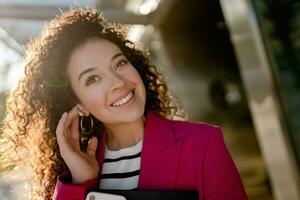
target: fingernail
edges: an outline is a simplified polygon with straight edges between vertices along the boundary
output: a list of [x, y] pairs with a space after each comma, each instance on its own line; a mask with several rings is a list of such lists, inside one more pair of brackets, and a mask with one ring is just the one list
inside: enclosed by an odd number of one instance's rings
[[93, 138], [93, 137], [89, 139], [88, 144], [90, 144]]

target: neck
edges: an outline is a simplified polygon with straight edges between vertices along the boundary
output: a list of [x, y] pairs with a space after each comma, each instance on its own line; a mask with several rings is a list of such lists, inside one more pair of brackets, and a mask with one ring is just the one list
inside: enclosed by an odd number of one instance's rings
[[108, 149], [113, 150], [117, 150], [135, 145], [136, 144], [143, 138], [144, 132], [144, 120], [142, 116], [141, 118], [136, 121], [128, 123], [109, 125], [106, 124], [105, 127], [107, 135], [106, 146], [107, 144]]

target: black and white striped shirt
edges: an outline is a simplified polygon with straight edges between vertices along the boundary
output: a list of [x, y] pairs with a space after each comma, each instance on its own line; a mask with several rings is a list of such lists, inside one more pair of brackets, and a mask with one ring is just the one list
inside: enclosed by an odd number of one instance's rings
[[110, 151], [105, 145], [105, 152], [99, 186], [100, 189], [117, 189], [128, 190], [137, 189], [140, 171], [141, 152], [142, 148], [143, 140], [142, 140], [133, 146], [115, 151]]

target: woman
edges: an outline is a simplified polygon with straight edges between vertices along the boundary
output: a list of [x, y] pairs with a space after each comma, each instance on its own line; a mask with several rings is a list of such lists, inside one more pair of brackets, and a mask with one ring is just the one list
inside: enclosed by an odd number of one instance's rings
[[[170, 94], [161, 74], [149, 63], [148, 58], [129, 41], [125, 39], [126, 33], [121, 25], [107, 23], [96, 11], [76, 9], [65, 13], [51, 21], [40, 36], [30, 43], [25, 55], [26, 66], [25, 71], [26, 76], [10, 94], [7, 101], [7, 111], [4, 122], [3, 132], [4, 144], [14, 146], [5, 154], [6, 164], [14, 165], [24, 163], [33, 168], [34, 182], [34, 198], [57, 199], [84, 199], [88, 191], [92, 189], [149, 189], [172, 190], [197, 190], [201, 199], [213, 200], [218, 199], [247, 199], [237, 170], [224, 143], [220, 128], [206, 124], [170, 120], [174, 118], [185, 118], [185, 114], [177, 102]], [[25, 153], [28, 160], [23, 160]]]

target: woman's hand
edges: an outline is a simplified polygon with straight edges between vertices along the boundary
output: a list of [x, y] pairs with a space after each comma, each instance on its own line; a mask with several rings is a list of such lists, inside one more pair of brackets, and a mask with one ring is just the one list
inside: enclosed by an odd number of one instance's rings
[[78, 109], [79, 108], [75, 107], [68, 113], [64, 113], [61, 118], [58, 124], [56, 131], [57, 140], [62, 157], [69, 168], [71, 172], [72, 178], [72, 183], [82, 183], [86, 181], [98, 177], [99, 168], [98, 163], [96, 159], [96, 151], [98, 143], [98, 139], [96, 137], [92, 137], [88, 144], [86, 153], [80, 150], [79, 126], [79, 122]]

